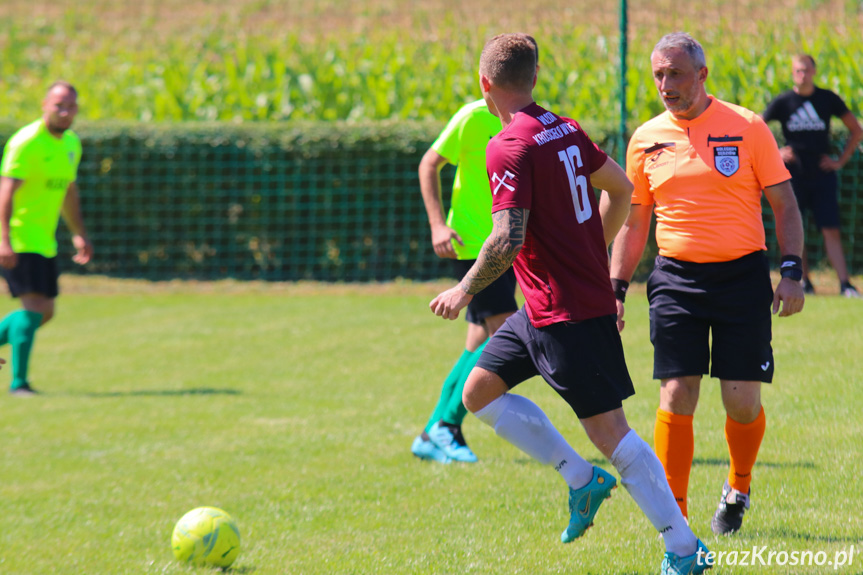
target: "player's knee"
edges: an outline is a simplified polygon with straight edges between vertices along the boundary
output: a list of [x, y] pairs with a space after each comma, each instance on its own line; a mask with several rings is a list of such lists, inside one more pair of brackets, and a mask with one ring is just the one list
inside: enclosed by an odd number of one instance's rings
[[496, 331], [502, 327], [508, 317], [512, 315], [515, 312], [506, 312], [508, 313], [499, 314], [486, 318], [484, 322], [485, 330], [490, 338]]
[[55, 314], [53, 309], [46, 311], [42, 313], [42, 316], [41, 325], [44, 325], [53, 318]]
[[472, 413], [474, 413], [485, 407], [481, 399], [481, 395], [475, 387], [470, 385], [470, 380], [465, 385], [462, 396], [462, 401], [465, 407]]
[[470, 411], [474, 413], [482, 409], [497, 398], [503, 395], [508, 389], [506, 385], [500, 377], [493, 373], [481, 368], [474, 368], [467, 380], [464, 387], [462, 397], [462, 401], [465, 407]]
[[622, 408], [620, 408], [602, 414], [581, 420], [581, 422], [590, 440], [609, 460], [615, 449], [622, 439], [630, 430], [624, 414]]
[[726, 412], [728, 416], [734, 421], [741, 424], [747, 424], [751, 423], [757, 419], [761, 411], [762, 407], [760, 401], [750, 401], [746, 400], [736, 401], [725, 401]]
[[700, 391], [700, 387], [697, 383], [681, 380], [668, 380], [663, 382], [661, 390], [660, 404], [660, 408], [671, 413], [683, 415], [692, 415], [695, 411], [698, 402]]
[[761, 412], [761, 397], [760, 390], [761, 384], [758, 382], [723, 382], [722, 397], [724, 407], [728, 416], [733, 420], [742, 424], [748, 424], [755, 420]]

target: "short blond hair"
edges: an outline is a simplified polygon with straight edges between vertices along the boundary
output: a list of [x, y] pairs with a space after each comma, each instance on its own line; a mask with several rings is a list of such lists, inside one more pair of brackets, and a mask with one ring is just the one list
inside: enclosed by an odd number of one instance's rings
[[480, 73], [488, 78], [494, 84], [501, 87], [517, 91], [532, 91], [537, 69], [537, 44], [534, 38], [526, 34], [520, 33], [499, 34], [489, 40], [484, 46], [480, 60]]
[[807, 61], [811, 64], [813, 68], [817, 68], [815, 60], [813, 56], [807, 53], [801, 53], [796, 55], [792, 59], [792, 61], [800, 62]]

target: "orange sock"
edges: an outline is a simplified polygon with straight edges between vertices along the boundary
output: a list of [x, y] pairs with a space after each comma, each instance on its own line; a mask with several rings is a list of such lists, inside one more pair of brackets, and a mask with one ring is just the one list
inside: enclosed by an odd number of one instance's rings
[[693, 416], [673, 414], [658, 408], [654, 436], [655, 451], [665, 470], [666, 476], [674, 496], [684, 516], [687, 516], [687, 501], [688, 485], [694, 452]]
[[745, 493], [749, 492], [751, 480], [751, 475], [766, 428], [766, 417], [762, 406], [759, 416], [752, 422], [748, 424], [742, 424], [726, 417], [725, 434], [728, 445], [731, 462], [728, 479], [729, 484], [732, 488]]

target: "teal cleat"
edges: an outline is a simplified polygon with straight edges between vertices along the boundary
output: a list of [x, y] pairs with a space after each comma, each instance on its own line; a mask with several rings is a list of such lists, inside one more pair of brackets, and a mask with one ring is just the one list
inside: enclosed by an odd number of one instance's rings
[[467, 463], [472, 463], [478, 461], [477, 457], [467, 445], [462, 434], [459, 426], [451, 425], [439, 421], [432, 425], [428, 432], [428, 435], [432, 443], [444, 453], [450, 460]]
[[698, 539], [695, 553], [685, 557], [680, 557], [670, 552], [666, 552], [661, 567], [661, 575], [698, 575], [713, 567], [713, 559], [708, 555], [709, 551], [702, 541]]
[[441, 450], [429, 439], [427, 434], [425, 432], [414, 439], [411, 449], [412, 453], [417, 457], [423, 460], [430, 460], [442, 463], [449, 463], [449, 459], [443, 451]]
[[592, 480], [586, 485], [578, 489], [569, 488], [569, 509], [571, 514], [569, 524], [561, 535], [562, 543], [568, 543], [580, 537], [593, 524], [593, 520], [602, 502], [610, 496], [612, 490], [616, 487], [617, 481], [614, 476], [598, 467], [594, 466]]

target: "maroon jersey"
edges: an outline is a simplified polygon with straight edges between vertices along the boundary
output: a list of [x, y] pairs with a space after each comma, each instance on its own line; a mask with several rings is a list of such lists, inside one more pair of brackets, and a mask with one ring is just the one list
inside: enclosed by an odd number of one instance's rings
[[530, 211], [524, 244], [513, 265], [518, 281], [526, 300], [526, 308], [532, 324], [537, 328], [565, 321], [579, 321], [616, 313], [615, 301], [610, 281], [608, 256], [597, 202], [589, 176], [606, 162], [608, 156], [595, 145], [574, 120], [559, 117], [534, 103], [515, 114], [511, 123], [489, 142], [487, 149], [487, 170], [493, 195], [493, 212], [509, 208], [524, 208]]

